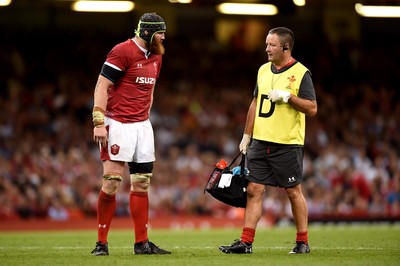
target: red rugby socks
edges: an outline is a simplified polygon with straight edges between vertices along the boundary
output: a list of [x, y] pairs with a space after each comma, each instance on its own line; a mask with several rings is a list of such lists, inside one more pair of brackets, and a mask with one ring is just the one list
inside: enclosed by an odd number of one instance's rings
[[148, 217], [149, 201], [147, 192], [136, 192], [130, 191], [130, 210], [132, 219], [134, 224], [135, 236], [135, 243], [141, 242], [147, 240], [148, 240]]
[[308, 231], [304, 231], [306, 232], [297, 232], [296, 235], [296, 242], [303, 242], [307, 244], [308, 242]]
[[255, 233], [255, 229], [250, 228], [246, 227], [244, 227], [242, 231], [241, 240], [243, 242], [247, 244], [250, 244], [254, 242]]
[[97, 212], [98, 230], [98, 241], [104, 244], [107, 243], [107, 238], [112, 218], [114, 214], [116, 206], [116, 196], [114, 195], [109, 195], [105, 193], [105, 192], [101, 190], [99, 194], [97, 208], [98, 208]]

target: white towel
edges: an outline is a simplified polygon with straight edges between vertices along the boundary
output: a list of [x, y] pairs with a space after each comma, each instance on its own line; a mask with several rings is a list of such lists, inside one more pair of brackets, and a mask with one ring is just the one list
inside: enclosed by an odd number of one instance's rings
[[231, 183], [232, 175], [231, 173], [223, 173], [221, 176], [220, 180], [218, 184], [218, 187], [221, 188], [229, 187]]

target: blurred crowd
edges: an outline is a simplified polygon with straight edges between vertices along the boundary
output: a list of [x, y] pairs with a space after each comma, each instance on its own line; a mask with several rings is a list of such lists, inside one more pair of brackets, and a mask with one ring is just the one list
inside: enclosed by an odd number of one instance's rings
[[[39, 32], [4, 33], [0, 45], [0, 198], [0, 218], [37, 218], [61, 220], [95, 216], [98, 193], [101, 186], [102, 170], [98, 148], [92, 141], [92, 122], [93, 92], [96, 80], [107, 52], [117, 43], [131, 36], [103, 36], [99, 34], [80, 34], [72, 32]], [[389, 57], [382, 48], [363, 46], [352, 40], [344, 40], [334, 45], [326, 41], [325, 45], [308, 43], [300, 40], [293, 50], [294, 57], [306, 65], [312, 72], [318, 100], [318, 113], [316, 118], [308, 118], [305, 153], [303, 189], [308, 203], [310, 219], [318, 220], [353, 219], [400, 219], [400, 92], [396, 78], [400, 76], [399, 55]], [[267, 60], [262, 38], [258, 48], [249, 50], [240, 45], [240, 39], [226, 46], [211, 38], [196, 38], [184, 36], [168, 37], [161, 75], [157, 83], [151, 118], [156, 138], [156, 160], [150, 193], [151, 217], [155, 218], [167, 215], [207, 215], [233, 217], [242, 215], [240, 210], [221, 204], [203, 191], [214, 164], [221, 159], [229, 161], [238, 153], [238, 145], [242, 135], [248, 107], [252, 97], [258, 67]], [[265, 221], [272, 224], [289, 221], [291, 217], [290, 206], [283, 190], [268, 187], [265, 194], [264, 207]], [[118, 194], [116, 216], [129, 216], [129, 180], [127, 172], [124, 185]]]

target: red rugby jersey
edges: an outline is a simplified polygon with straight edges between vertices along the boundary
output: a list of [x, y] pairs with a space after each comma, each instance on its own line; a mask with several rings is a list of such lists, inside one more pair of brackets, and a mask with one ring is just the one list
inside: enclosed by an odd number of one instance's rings
[[162, 56], [151, 53], [147, 59], [143, 52], [132, 39], [128, 40], [117, 45], [108, 53], [106, 62], [114, 65], [121, 69], [124, 73], [109, 91], [106, 113], [107, 116], [122, 123], [129, 123], [141, 121], [148, 119], [152, 100], [152, 92], [157, 79], [159, 75], [162, 63]]

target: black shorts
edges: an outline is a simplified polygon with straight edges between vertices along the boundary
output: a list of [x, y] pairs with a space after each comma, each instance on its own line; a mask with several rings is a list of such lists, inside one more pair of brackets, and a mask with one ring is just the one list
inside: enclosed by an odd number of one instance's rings
[[246, 155], [247, 166], [250, 172], [249, 176], [247, 178], [249, 181], [260, 184], [285, 188], [292, 187], [302, 182], [303, 162], [304, 151], [303, 146], [293, 145], [288, 145], [276, 144], [257, 140], [253, 140], [248, 149]]

